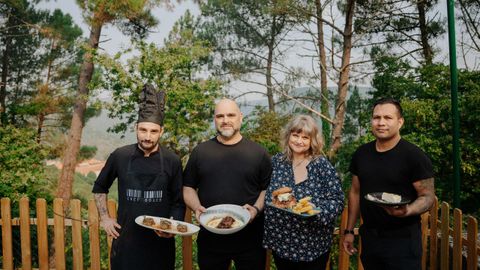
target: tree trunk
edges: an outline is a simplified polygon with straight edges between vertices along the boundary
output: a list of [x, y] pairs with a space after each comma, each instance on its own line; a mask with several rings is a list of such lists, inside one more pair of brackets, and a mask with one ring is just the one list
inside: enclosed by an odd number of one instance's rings
[[11, 39], [9, 35], [7, 30], [5, 41], [5, 46], [2, 57], [2, 69], [0, 87], [0, 125], [4, 126], [7, 124], [6, 105], [6, 90], [8, 74], [9, 66], [8, 67], [9, 61], [9, 52], [11, 44]]
[[274, 107], [275, 107], [274, 103], [273, 94], [272, 73], [273, 57], [273, 55], [275, 36], [274, 32], [276, 28], [276, 23], [275, 16], [272, 23], [271, 32], [271, 36], [270, 41], [268, 45], [268, 55], [267, 60], [266, 77], [267, 95], [269, 110], [270, 112], [274, 112]]
[[424, 56], [425, 62], [428, 65], [432, 64], [433, 56], [432, 48], [429, 44], [428, 39], [428, 31], [426, 22], [426, 18], [425, 1], [428, 1], [426, 0], [421, 0], [417, 1], [417, 7], [419, 15], [419, 21], [420, 33], [421, 37], [422, 51]]
[[[53, 62], [51, 58], [51, 54], [50, 53], [47, 69], [47, 75], [45, 83], [42, 87], [41, 85], [39, 91], [39, 96], [41, 101], [45, 100], [46, 97], [49, 90], [49, 83], [51, 75], [52, 66]], [[39, 112], [37, 116], [37, 143], [41, 143], [41, 136], [43, 131], [43, 127], [47, 108], [46, 108]], [[53, 46], [53, 42], [51, 48], [52, 51]]]
[[[326, 54], [324, 40], [323, 23], [322, 19], [323, 10], [322, 5], [320, 0], [315, 0], [317, 21], [317, 40], [319, 52], [320, 78], [321, 102], [321, 113], [326, 117], [330, 118], [329, 109], [329, 94], [327, 86]], [[329, 122], [322, 120], [322, 130], [321, 130], [323, 137], [327, 140], [329, 139], [331, 127]], [[328, 145], [329, 142], [325, 141], [325, 145]]]
[[348, 0], [346, 8], [345, 26], [343, 36], [344, 40], [343, 45], [342, 62], [338, 87], [338, 94], [335, 111], [335, 115], [331, 140], [331, 146], [328, 155], [331, 158], [335, 156], [341, 145], [341, 137], [342, 137], [346, 106], [346, 99], [348, 88], [350, 65], [350, 61], [352, 45], [352, 37], [353, 33], [352, 29], [355, 6], [355, 0]]
[[101, 30], [103, 23], [92, 23], [87, 52], [85, 53], [79, 77], [79, 82], [78, 91], [74, 107], [70, 129], [67, 141], [67, 146], [64, 153], [63, 160], [63, 168], [59, 179], [56, 196], [64, 200], [64, 204], [68, 206], [69, 200], [71, 197], [75, 169], [77, 162], [77, 157], [80, 147], [81, 139], [84, 123], [84, 115], [89, 94], [88, 84], [91, 80], [94, 70], [93, 57], [93, 53], [98, 47]]

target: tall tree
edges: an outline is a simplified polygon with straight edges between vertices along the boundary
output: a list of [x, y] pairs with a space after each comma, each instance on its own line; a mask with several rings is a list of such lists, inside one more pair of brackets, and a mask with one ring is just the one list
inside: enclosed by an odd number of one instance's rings
[[45, 129], [45, 121], [48, 120], [48, 116], [54, 114], [68, 114], [65, 110], [67, 106], [71, 105], [70, 101], [76, 75], [74, 75], [80, 59], [80, 50], [75, 45], [82, 33], [80, 28], [74, 24], [70, 15], [65, 15], [59, 10], [55, 10], [51, 15], [49, 14], [43, 24], [39, 26], [39, 31], [42, 38], [41, 56], [43, 63], [43, 72], [38, 73], [36, 81], [38, 91], [34, 99], [32, 106], [37, 119], [37, 141], [40, 142]]
[[331, 144], [328, 153], [330, 157], [334, 156], [340, 147], [343, 130], [346, 107], [346, 99], [349, 86], [350, 74], [350, 68], [353, 35], [353, 25], [356, 0], [347, 0], [345, 4], [345, 22], [344, 29], [342, 33], [343, 39], [343, 47], [341, 61], [340, 73], [338, 83], [338, 88], [337, 97], [335, 105], [335, 112], [331, 137]]
[[34, 9], [29, 1], [23, 0], [16, 1], [13, 0], [0, 2], [0, 15], [2, 19], [0, 23], [0, 51], [1, 65], [0, 94], [0, 124], [5, 125], [10, 124], [19, 126], [24, 123], [16, 117], [19, 112], [18, 104], [22, 104], [24, 97], [31, 95], [31, 89], [28, 87], [31, 74], [36, 73], [39, 63], [38, 54], [35, 53], [38, 48], [40, 40], [38, 35], [35, 34], [35, 30], [33, 26], [44, 16], [45, 12], [40, 12]]
[[289, 1], [263, 0], [249, 0], [245, 1], [231, 0], [227, 1], [219, 0], [207, 0], [201, 7], [202, 15], [205, 19], [202, 29], [205, 37], [213, 43], [219, 55], [214, 62], [222, 75], [230, 75], [235, 79], [240, 78], [247, 82], [253, 82], [248, 79], [249, 75], [264, 77], [265, 83], [254, 82], [265, 87], [269, 110], [274, 112], [275, 106], [274, 94], [276, 85], [275, 80], [275, 70], [280, 68], [275, 66], [275, 59], [279, 60], [285, 56], [286, 48], [280, 45], [293, 26], [287, 11]]
[[418, 1], [406, 0], [398, 1], [394, 0], [384, 1], [383, 0], [369, 1], [361, 0], [358, 5], [358, 19], [355, 26], [355, 30], [360, 34], [364, 35], [365, 44], [361, 45], [367, 47], [381, 48], [385, 51], [390, 51], [390, 54], [395, 55], [402, 58], [407, 56], [423, 65], [427, 65], [432, 64], [436, 49], [433, 45], [438, 38], [445, 32], [444, 26], [444, 20], [435, 8], [438, 0], [426, 0]]
[[88, 42], [85, 46], [86, 52], [83, 57], [83, 62], [80, 70], [77, 94], [75, 101], [71, 124], [67, 140], [67, 144], [63, 158], [63, 166], [58, 185], [57, 196], [64, 199], [66, 204], [71, 197], [74, 172], [77, 161], [77, 157], [80, 147], [82, 131], [84, 126], [84, 119], [89, 93], [89, 83], [91, 82], [94, 69], [94, 58], [97, 53], [102, 29], [106, 24], [121, 23], [125, 30], [132, 30], [140, 37], [145, 36], [146, 32], [153, 24], [154, 20], [150, 13], [152, 7], [160, 2], [160, 0], [141, 1], [135, 0], [116, 1], [106, 0], [86, 0], [88, 1], [77, 0], [77, 4], [81, 7], [83, 14], [85, 20], [90, 27], [90, 33]]
[[457, 3], [462, 14], [458, 18], [462, 24], [464, 31], [460, 30], [461, 43], [460, 41], [462, 53], [466, 67], [469, 69], [470, 65], [473, 70], [480, 68], [480, 63], [471, 61], [470, 55], [480, 53], [480, 0], [459, 0]]
[[101, 60], [104, 71], [105, 82], [104, 88], [112, 90], [113, 99], [115, 103], [108, 106], [110, 116], [119, 118], [123, 121], [111, 129], [115, 132], [123, 132], [136, 121], [138, 116], [136, 108], [140, 92], [145, 82], [153, 83], [160, 90], [166, 90], [165, 133], [162, 137], [162, 143], [167, 145], [182, 157], [188, 155], [196, 144], [205, 139], [211, 126], [215, 98], [220, 95], [220, 85], [219, 81], [209, 76], [199, 76], [205, 71], [208, 58], [213, 51], [204, 40], [198, 38], [195, 32], [198, 23], [188, 11], [184, 16], [177, 21], [165, 42], [165, 46], [160, 48], [152, 44], [136, 43], [134, 48], [140, 52], [140, 56], [135, 56], [127, 60], [120, 60], [121, 52], [114, 58], [106, 56]]

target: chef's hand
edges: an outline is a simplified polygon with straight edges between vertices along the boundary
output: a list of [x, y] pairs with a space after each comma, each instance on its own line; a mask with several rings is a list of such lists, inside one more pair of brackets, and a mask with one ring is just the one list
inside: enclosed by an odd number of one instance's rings
[[206, 212], [206, 208], [200, 205], [200, 206], [195, 209], [195, 216], [198, 222], [200, 219], [200, 215], [205, 212]]
[[382, 207], [389, 215], [397, 217], [404, 217], [408, 216], [408, 205], [403, 205], [399, 206], [382, 206]]
[[248, 210], [250, 214], [250, 218], [249, 223], [251, 223], [258, 214], [258, 212], [256, 208], [248, 204], [246, 204], [242, 207]]
[[174, 237], [174, 234], [169, 233], [157, 230], [154, 230], [156, 234], [160, 237], [165, 238], [170, 238]]
[[354, 240], [354, 235], [352, 234], [345, 234], [344, 236], [343, 245], [344, 249], [347, 254], [351, 255], [355, 254], [358, 250], [355, 248], [353, 244]]
[[103, 217], [100, 222], [100, 226], [104, 229], [108, 236], [112, 237], [116, 240], [119, 236], [119, 232], [117, 230], [117, 229], [121, 229], [121, 227], [116, 221], [116, 219], [108, 217]]

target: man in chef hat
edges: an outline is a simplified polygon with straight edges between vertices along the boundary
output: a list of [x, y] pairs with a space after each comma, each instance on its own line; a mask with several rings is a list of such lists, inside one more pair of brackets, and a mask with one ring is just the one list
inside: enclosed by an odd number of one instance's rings
[[[160, 144], [160, 139], [164, 131], [163, 122], [165, 114], [165, 92], [156, 90], [151, 84], [145, 84], [140, 95], [138, 118], [136, 126], [137, 143], [121, 147], [111, 153], [105, 165], [94, 184], [93, 191], [101, 222], [101, 226], [113, 240], [111, 252], [111, 268], [115, 270], [120, 269], [174, 269], [175, 261], [175, 242], [172, 234], [165, 233], [142, 227], [135, 223], [135, 218], [146, 215], [171, 218], [178, 220], [184, 220], [185, 208], [182, 197], [182, 171], [181, 162], [178, 156]], [[117, 219], [111, 217], [107, 210], [107, 194], [114, 180], [118, 179], [118, 204]]]

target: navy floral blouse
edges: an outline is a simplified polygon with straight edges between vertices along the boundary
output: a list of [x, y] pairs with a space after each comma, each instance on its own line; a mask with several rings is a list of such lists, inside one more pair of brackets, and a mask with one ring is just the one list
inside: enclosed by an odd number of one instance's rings
[[[265, 223], [263, 244], [265, 248], [270, 249], [280, 257], [293, 261], [312, 261], [331, 249], [333, 231], [337, 217], [341, 214], [344, 204], [344, 196], [338, 176], [334, 168], [326, 158], [319, 157], [311, 161], [307, 166], [308, 178], [295, 186], [292, 164], [283, 158], [283, 154], [277, 154], [272, 159], [273, 171], [271, 181], [266, 193]], [[298, 200], [306, 196], [312, 196], [311, 202], [321, 211], [317, 215], [310, 217], [304, 217], [278, 209], [268, 205], [272, 200], [272, 192], [283, 186], [291, 187], [294, 196]]]

